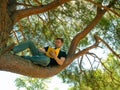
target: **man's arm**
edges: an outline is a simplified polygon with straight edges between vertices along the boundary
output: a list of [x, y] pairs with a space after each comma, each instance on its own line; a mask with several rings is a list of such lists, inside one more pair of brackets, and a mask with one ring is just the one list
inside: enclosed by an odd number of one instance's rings
[[51, 53], [51, 55], [59, 65], [63, 65], [64, 61], [65, 61], [65, 57], [62, 57], [59, 59], [56, 54], [51, 52], [50, 55]]
[[61, 57], [60, 60], [57, 56], [56, 58], [54, 58], [56, 62], [60, 65], [64, 65], [63, 64], [65, 60], [65, 57]]

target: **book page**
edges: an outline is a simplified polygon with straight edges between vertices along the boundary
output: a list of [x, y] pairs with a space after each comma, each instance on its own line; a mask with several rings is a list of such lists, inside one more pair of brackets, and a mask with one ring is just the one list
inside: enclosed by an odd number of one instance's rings
[[61, 48], [55, 49], [51, 47], [49, 47], [46, 53], [47, 56], [51, 58], [53, 58], [50, 54], [50, 52], [52, 52], [56, 54], [58, 56], [60, 49]]

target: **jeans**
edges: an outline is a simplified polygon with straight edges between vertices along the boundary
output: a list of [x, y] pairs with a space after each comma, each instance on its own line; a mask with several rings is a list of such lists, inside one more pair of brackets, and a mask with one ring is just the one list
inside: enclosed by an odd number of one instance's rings
[[32, 56], [22, 56], [23, 58], [31, 61], [36, 64], [42, 65], [43, 66], [47, 66], [50, 62], [50, 58], [45, 55], [38, 50], [38, 47], [37, 49], [32, 41], [27, 41], [22, 43], [21, 43], [13, 48], [13, 52], [16, 53], [23, 51], [28, 48], [29, 48], [32, 54]]

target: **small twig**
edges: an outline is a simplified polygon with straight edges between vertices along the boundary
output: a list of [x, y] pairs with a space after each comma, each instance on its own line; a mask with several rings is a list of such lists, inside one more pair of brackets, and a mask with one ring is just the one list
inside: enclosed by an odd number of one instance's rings
[[93, 71], [93, 65], [90, 60], [88, 56], [86, 55], [85, 55], [87, 58], [91, 66], [91, 67]]
[[96, 39], [97, 39], [106, 45], [111, 52], [117, 57], [120, 59], [120, 55], [115, 52], [104, 40], [99, 37], [100, 36], [95, 35]]
[[91, 0], [84, 0], [90, 2], [97, 6], [97, 7], [104, 8], [106, 11], [110, 11], [119, 17], [120, 17], [120, 14], [110, 8], [106, 6], [102, 6], [102, 5]]
[[81, 72], [83, 71], [82, 68], [82, 67], [83, 55], [79, 61], [78, 59], [78, 65]]
[[97, 58], [105, 69], [111, 73], [113, 72], [109, 70], [104, 64], [101, 60], [101, 58], [99, 58], [96, 54], [92, 53], [88, 53], [88, 54], [92, 54], [95, 58]]
[[37, 4], [41, 5], [43, 4], [38, 1], [40, 0], [34, 0]]
[[33, 7], [33, 6], [28, 4], [22, 3], [18, 3], [17, 1], [17, 5], [21, 5], [26, 7], [29, 6]]
[[23, 31], [23, 27], [20, 22], [18, 23], [20, 28], [20, 32], [21, 32], [24, 39], [25, 41], [26, 39]]
[[74, 58], [76, 58], [83, 55], [88, 53], [88, 51], [99, 46], [97, 45], [100, 43], [98, 39], [95, 37], [96, 42], [94, 44], [87, 48], [80, 51], [74, 55]]
[[17, 37], [16, 33], [13, 29], [12, 32], [14, 35], [18, 43], [19, 43], [19, 41]]

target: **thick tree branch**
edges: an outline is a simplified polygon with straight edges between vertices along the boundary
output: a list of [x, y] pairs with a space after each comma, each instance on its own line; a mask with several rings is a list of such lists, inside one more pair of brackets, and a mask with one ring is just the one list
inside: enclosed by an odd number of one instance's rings
[[104, 40], [99, 37], [100, 36], [95, 35], [95, 40], [96, 40], [95, 44], [81, 51], [80, 51], [74, 55], [73, 59], [75, 59], [87, 53], [88, 53], [88, 51], [99, 46], [97, 45], [101, 42], [105, 44], [108, 48], [116, 57], [120, 58], [120, 55], [115, 52]]
[[79, 53], [74, 54], [74, 57], [73, 58], [75, 59], [87, 53], [88, 53], [88, 51], [94, 48], [98, 47], [99, 42], [99, 38], [98, 40], [96, 36], [95, 35], [95, 40], [96, 40], [95, 44], [94, 44], [91, 46], [85, 49], [82, 49], [84, 50], [77, 52]]
[[[80, 40], [81, 40], [94, 28], [99, 22], [105, 13], [106, 11], [106, 9], [102, 9], [101, 7], [97, 7], [97, 14], [93, 21], [81, 32], [76, 35], [73, 39], [70, 46], [68, 54], [68, 57], [73, 57], [74, 54], [77, 46]], [[111, 2], [108, 7], [110, 8], [110, 7], [114, 5], [117, 0], [116, 0], [112, 2]], [[92, 0], [87, 0], [90, 1]]]
[[98, 24], [102, 17], [105, 13], [107, 11], [103, 10], [99, 9], [101, 10], [98, 10], [98, 12], [96, 16], [92, 22], [81, 32], [76, 35], [72, 41], [71, 44], [68, 55], [70, 55], [67, 57], [72, 57], [74, 54], [77, 46], [80, 40], [82, 40], [94, 27]]
[[21, 74], [27, 76], [38, 78], [46, 78], [51, 77], [57, 74], [65, 68], [67, 64], [66, 65], [64, 64], [63, 66], [53, 67], [45, 67], [39, 66], [34, 64], [28, 60], [26, 60], [18, 56], [13, 55], [9, 54], [5, 54], [7, 55], [2, 55], [0, 58], [0, 70], [9, 71], [15, 73]]
[[16, 22], [25, 17], [32, 15], [41, 13], [54, 9], [59, 6], [65, 3], [71, 1], [69, 0], [54, 0], [53, 2], [47, 5], [35, 7], [30, 8], [22, 10], [20, 10], [16, 11], [15, 17], [14, 21], [15, 20], [14, 22]]

